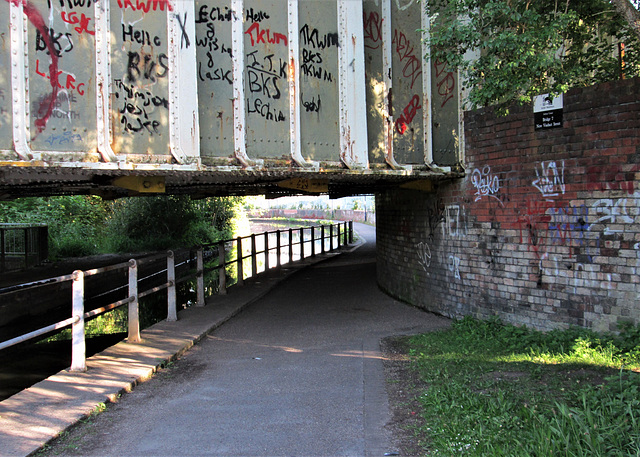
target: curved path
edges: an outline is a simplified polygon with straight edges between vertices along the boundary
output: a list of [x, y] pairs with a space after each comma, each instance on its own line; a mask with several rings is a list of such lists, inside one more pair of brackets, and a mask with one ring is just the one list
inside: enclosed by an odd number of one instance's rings
[[73, 429], [63, 441], [55, 444], [44, 455], [161, 455], [270, 456], [381, 456], [394, 450], [384, 425], [390, 417], [387, 403], [379, 343], [382, 336], [421, 332], [449, 325], [447, 320], [402, 304], [380, 292], [376, 284], [375, 261], [375, 228], [356, 223], [357, 232], [366, 242], [357, 249], [298, 271], [235, 317], [211, 333], [178, 360], [90, 421]]

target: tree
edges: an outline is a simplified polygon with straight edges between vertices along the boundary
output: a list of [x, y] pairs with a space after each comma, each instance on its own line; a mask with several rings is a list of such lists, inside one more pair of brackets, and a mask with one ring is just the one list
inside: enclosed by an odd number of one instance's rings
[[638, 10], [640, 7], [640, 0], [611, 0], [620, 15], [628, 22], [630, 26], [635, 32], [637, 37], [640, 39], [640, 13]]
[[[429, 0], [427, 7], [432, 20], [427, 42], [431, 49], [430, 57], [460, 71], [464, 86], [468, 89], [467, 108], [474, 108], [499, 103], [530, 102], [535, 95], [545, 93], [560, 94], [573, 87], [591, 85], [596, 83], [640, 75], [640, 40], [630, 23], [607, 0], [452, 0]], [[637, 12], [629, 0], [624, 0]]]
[[44, 223], [49, 226], [49, 251], [52, 258], [89, 255], [98, 253], [104, 236], [104, 221], [108, 211], [104, 203], [99, 197], [91, 196], [60, 196], [56, 197], [29, 197], [7, 202], [0, 202], [0, 222], [7, 223], [25, 223], [29, 224]]
[[193, 246], [233, 237], [233, 219], [240, 210], [243, 201], [241, 197], [209, 198], [195, 201], [186, 196], [161, 195], [145, 197], [133, 197], [107, 202], [97, 196], [74, 196], [40, 197], [23, 198], [8, 202], [0, 202], [0, 223], [46, 223], [49, 227], [49, 245], [51, 258], [83, 256], [107, 252], [131, 252]]
[[232, 220], [243, 204], [242, 197], [210, 198], [195, 201], [186, 196], [157, 195], [157, 196], [123, 198], [112, 202], [110, 216], [106, 223], [106, 231], [109, 235], [109, 250], [117, 252], [148, 250], [158, 250], [183, 247], [189, 247], [199, 244], [205, 244], [232, 237]]

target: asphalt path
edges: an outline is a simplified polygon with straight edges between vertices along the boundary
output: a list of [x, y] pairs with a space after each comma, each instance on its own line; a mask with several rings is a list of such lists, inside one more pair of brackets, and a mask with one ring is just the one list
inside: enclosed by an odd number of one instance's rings
[[385, 425], [390, 418], [379, 343], [381, 338], [392, 335], [417, 333], [447, 326], [448, 320], [403, 304], [382, 293], [376, 285], [375, 252], [375, 228], [356, 223], [357, 234], [366, 242], [353, 251], [299, 271], [280, 284], [264, 297], [209, 335], [174, 363], [99, 414], [69, 432], [42, 455], [197, 456], [379, 456], [394, 452], [393, 441]]

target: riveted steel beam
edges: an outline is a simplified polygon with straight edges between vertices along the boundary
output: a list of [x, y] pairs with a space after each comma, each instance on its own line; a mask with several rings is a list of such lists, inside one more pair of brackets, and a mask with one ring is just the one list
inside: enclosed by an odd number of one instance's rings
[[363, 16], [362, 3], [358, 1], [344, 0], [338, 0], [338, 25], [340, 46], [338, 50], [339, 72], [340, 114], [340, 157], [343, 163], [350, 169], [363, 169], [368, 167], [368, 152], [366, 120], [366, 98], [364, 84], [365, 79], [364, 66], [364, 37], [362, 20]]
[[193, 1], [177, 1], [172, 3], [173, 7], [167, 14], [169, 42], [169, 87], [170, 145], [171, 153], [178, 163], [198, 163], [200, 155], [200, 140], [198, 110], [197, 75], [196, 59], [195, 10]]

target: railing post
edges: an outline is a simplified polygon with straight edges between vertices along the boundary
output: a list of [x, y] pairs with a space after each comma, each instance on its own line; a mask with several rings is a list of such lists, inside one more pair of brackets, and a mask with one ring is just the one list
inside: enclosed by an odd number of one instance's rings
[[311, 228], [311, 256], [314, 257], [315, 257], [316, 253], [315, 252], [315, 228], [313, 225]]
[[25, 227], [24, 232], [24, 240], [25, 260], [25, 269], [29, 269], [29, 229]]
[[256, 239], [255, 234], [251, 234], [251, 259], [252, 273], [252, 277], [256, 277], [258, 275], [257, 268], [257, 260]]
[[289, 246], [289, 254], [288, 263], [291, 263], [293, 260], [293, 229], [291, 228], [289, 228], [288, 232], [289, 238], [288, 242]]
[[276, 231], [277, 237], [276, 247], [277, 253], [277, 267], [278, 269], [281, 265], [281, 232], [282, 231], [278, 230]]
[[39, 264], [43, 261], [48, 259], [48, 226], [45, 226], [40, 228], [39, 232], [40, 236], [39, 246], [40, 252]]
[[237, 276], [238, 274], [237, 281], [238, 286], [242, 286], [244, 282], [243, 260], [242, 241], [242, 237], [237, 237]]
[[168, 284], [167, 295], [167, 302], [168, 308], [167, 321], [172, 322], [177, 321], [177, 310], [176, 287], [175, 260], [173, 251], [169, 250], [167, 253], [167, 280]]
[[199, 246], [197, 250], [197, 304], [196, 306], [200, 307], [205, 306], [204, 274], [203, 248], [204, 247]]
[[341, 240], [342, 242], [341, 235], [341, 229], [342, 225], [340, 223], [336, 225], [337, 231], [337, 249], [339, 250], [341, 247]]
[[353, 221], [349, 221], [349, 244], [353, 244]]
[[348, 239], [348, 222], [345, 221], [344, 223], [343, 236], [343, 245], [345, 246], [349, 244]]
[[72, 357], [70, 370], [74, 372], [81, 372], [86, 371], [86, 352], [85, 331], [84, 308], [84, 272], [77, 270], [74, 274], [72, 285], [72, 317], [76, 318], [72, 326]]
[[304, 229], [302, 226], [300, 229], [300, 260], [304, 259]]
[[265, 262], [264, 260], [265, 266], [265, 273], [268, 272], [269, 268], [270, 268], [269, 261], [269, 233], [267, 230], [264, 234], [264, 250]]
[[321, 253], [322, 255], [325, 251], [325, 228], [323, 224], [321, 227]]
[[226, 295], [227, 292], [226, 287], [226, 258], [225, 245], [224, 241], [220, 241], [218, 245], [218, 268], [219, 282], [218, 295]]
[[334, 225], [332, 223], [329, 227], [329, 251], [333, 251], [333, 229]]
[[128, 342], [133, 343], [141, 342], [140, 334], [139, 313], [137, 274], [138, 271], [136, 259], [131, 259], [129, 262], [129, 297], [133, 299], [128, 306]]
[[5, 256], [5, 230], [4, 228], [0, 228], [0, 272], [4, 272], [6, 267], [5, 262], [6, 261]]

